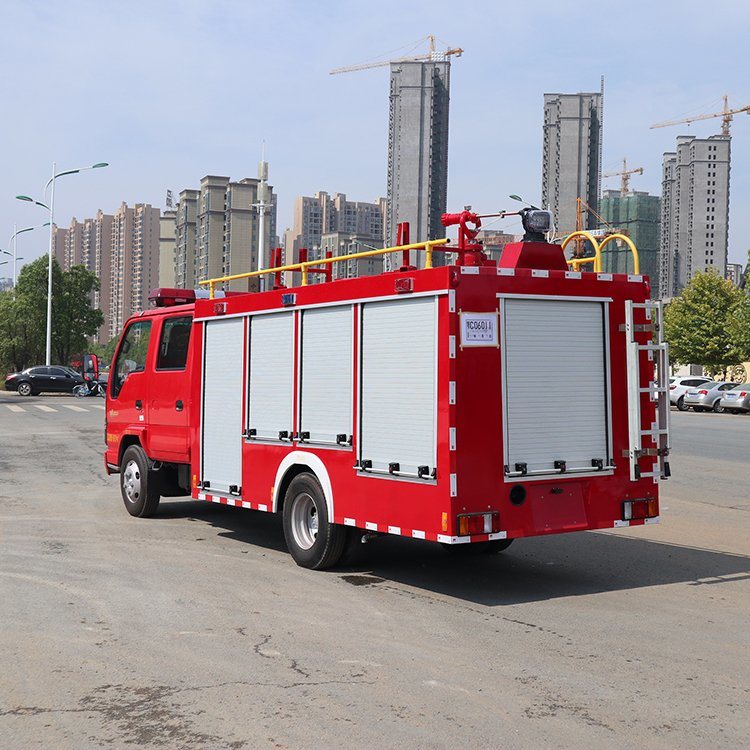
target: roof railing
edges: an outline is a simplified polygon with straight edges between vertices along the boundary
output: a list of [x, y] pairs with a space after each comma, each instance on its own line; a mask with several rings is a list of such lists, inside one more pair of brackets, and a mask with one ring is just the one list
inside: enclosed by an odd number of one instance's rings
[[393, 253], [412, 250], [425, 252], [425, 268], [433, 268], [432, 256], [435, 251], [446, 251], [440, 246], [448, 244], [449, 239], [445, 238], [423, 242], [369, 250], [340, 256], [311, 260], [259, 270], [199, 281], [199, 285], [209, 285], [209, 298], [214, 298], [216, 285], [231, 281], [290, 271], [301, 271], [301, 286], [308, 285], [308, 273], [323, 272], [320, 266], [362, 258], [381, 256]]

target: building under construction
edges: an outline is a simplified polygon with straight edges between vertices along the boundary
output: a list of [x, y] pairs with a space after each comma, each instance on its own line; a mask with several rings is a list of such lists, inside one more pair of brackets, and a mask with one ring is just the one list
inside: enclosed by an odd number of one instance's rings
[[449, 108], [450, 60], [446, 56], [443, 60], [394, 62], [390, 66], [390, 94], [387, 195], [388, 205], [386, 237], [390, 245], [396, 245], [396, 230], [398, 222], [406, 221], [410, 223], [411, 237], [437, 239], [446, 235], [440, 219], [447, 207], [447, 180]]
[[[660, 198], [646, 192], [636, 191], [623, 194], [621, 190], [604, 190], [600, 206], [601, 215], [607, 224], [628, 235], [638, 249], [640, 264], [640, 273], [649, 276], [654, 295], [659, 287], [659, 256]], [[625, 246], [618, 246], [613, 242], [608, 244], [602, 255], [603, 270], [608, 273], [634, 273], [631, 250]]]

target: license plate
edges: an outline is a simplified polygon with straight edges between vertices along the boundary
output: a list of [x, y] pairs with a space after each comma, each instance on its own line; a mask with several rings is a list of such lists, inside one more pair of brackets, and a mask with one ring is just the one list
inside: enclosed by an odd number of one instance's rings
[[730, 399], [736, 399], [738, 396], [738, 394], [732, 393], [728, 393], [726, 394], [725, 394], [724, 398], [729, 400]]

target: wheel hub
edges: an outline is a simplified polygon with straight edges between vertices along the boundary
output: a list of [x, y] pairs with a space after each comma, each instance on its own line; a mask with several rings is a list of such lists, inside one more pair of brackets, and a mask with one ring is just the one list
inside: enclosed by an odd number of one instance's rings
[[317, 537], [319, 522], [317, 508], [311, 495], [307, 493], [301, 493], [294, 498], [291, 513], [291, 528], [296, 544], [303, 549], [310, 549], [314, 544]]
[[140, 499], [141, 489], [141, 477], [140, 470], [136, 461], [131, 459], [127, 464], [123, 473], [122, 485], [126, 498], [129, 502], [134, 504]]

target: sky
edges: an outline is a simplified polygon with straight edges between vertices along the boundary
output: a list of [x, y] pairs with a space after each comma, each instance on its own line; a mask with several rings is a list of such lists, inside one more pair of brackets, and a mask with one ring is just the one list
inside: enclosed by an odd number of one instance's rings
[[[725, 92], [734, 106], [750, 104], [750, 57], [747, 50], [750, 4], [744, 0], [714, 0], [709, 6], [690, 0], [567, 2], [408, 2], [404, 0], [303, 2], [288, 0], [128, 0], [0, 0], [0, 249], [6, 250], [15, 223], [19, 228], [47, 221], [44, 210], [13, 198], [19, 193], [40, 197], [55, 161], [59, 171], [104, 161], [112, 166], [61, 178], [56, 187], [55, 220], [60, 227], [126, 203], [146, 202], [164, 209], [166, 189], [196, 188], [204, 174], [255, 177], [263, 142], [278, 203], [278, 232], [291, 225], [294, 198], [321, 190], [345, 193], [354, 200], [373, 200], [387, 191], [388, 67], [331, 77], [330, 68], [405, 54], [429, 33], [465, 53], [452, 64], [448, 210], [461, 210], [465, 204], [485, 213], [518, 207], [506, 196], [516, 192], [531, 202], [540, 201], [543, 93], [598, 91], [601, 74], [606, 80], [602, 168], [616, 172], [623, 157], [646, 172], [631, 179], [631, 189], [660, 193], [662, 156], [682, 133], [705, 137], [720, 132], [721, 119], [662, 129], [648, 129], [651, 123], [720, 110]], [[744, 262], [750, 245], [750, 116], [741, 114], [733, 122], [729, 261]], [[19, 236], [17, 253], [28, 261], [46, 252], [48, 239], [43, 230]], [[514, 219], [506, 219], [491, 227], [519, 231]], [[0, 276], [12, 274], [8, 265], [0, 267]], [[617, 189], [619, 177], [603, 184]]]

